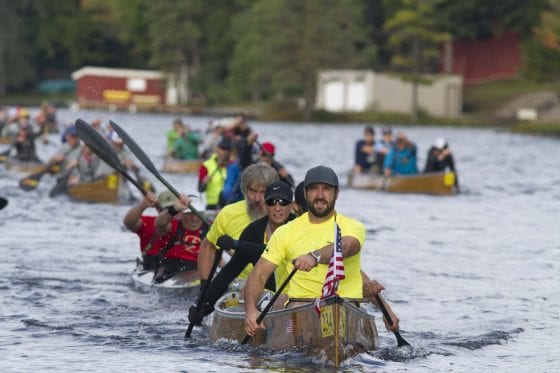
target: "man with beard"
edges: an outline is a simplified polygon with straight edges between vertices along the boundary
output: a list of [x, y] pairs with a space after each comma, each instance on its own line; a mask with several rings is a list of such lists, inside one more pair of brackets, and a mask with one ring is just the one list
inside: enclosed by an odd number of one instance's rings
[[[216, 246], [219, 238], [226, 234], [234, 239], [238, 239], [241, 233], [251, 222], [263, 217], [266, 215], [264, 196], [267, 186], [278, 180], [278, 176], [275, 170], [267, 164], [260, 163], [251, 165], [244, 170], [241, 176], [241, 189], [244, 196], [243, 200], [226, 206], [218, 213], [212, 225], [205, 238], [202, 242], [198, 258], [198, 269], [201, 282], [201, 289], [204, 289], [216, 254], [216, 250], [221, 249]], [[240, 278], [246, 278], [251, 270], [253, 265], [248, 265], [240, 275]]]
[[[249, 264], [256, 264], [275, 230], [282, 225], [295, 218], [295, 215], [291, 214], [291, 208], [293, 193], [289, 185], [280, 180], [269, 185], [265, 190], [266, 215], [254, 221], [247, 226], [240, 235], [239, 240], [235, 240], [228, 235], [221, 236], [216, 242], [221, 249], [235, 250], [231, 259], [208, 285], [203, 312], [200, 316], [196, 311], [196, 307], [192, 306], [189, 311], [189, 320], [196, 324], [200, 322], [202, 316], [206, 316], [214, 311], [214, 304], [227, 290], [229, 285], [243, 270]], [[266, 284], [267, 289], [275, 291], [278, 285], [284, 281], [288, 274], [283, 267], [279, 267], [273, 276], [269, 277]]]
[[309, 212], [278, 228], [268, 243], [267, 247], [248, 278], [245, 289], [246, 329], [248, 335], [253, 336], [265, 327], [263, 323], [257, 324], [256, 320], [259, 314], [257, 303], [262, 294], [265, 282], [278, 266], [285, 265], [289, 274], [295, 266], [298, 270], [289, 282], [288, 298], [321, 298], [322, 289], [333, 249], [334, 233], [336, 224], [340, 228], [342, 240], [342, 257], [344, 258], [345, 278], [339, 282], [337, 293], [344, 298], [362, 298], [362, 278], [360, 268], [360, 253], [365, 237], [365, 228], [362, 223], [337, 213], [334, 208], [339, 192], [338, 177], [332, 169], [324, 166], [317, 166], [307, 171], [304, 182], [305, 195]]

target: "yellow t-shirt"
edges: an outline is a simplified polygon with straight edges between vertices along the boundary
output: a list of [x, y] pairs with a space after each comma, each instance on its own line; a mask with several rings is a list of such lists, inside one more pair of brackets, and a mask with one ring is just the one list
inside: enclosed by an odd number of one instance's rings
[[[246, 200], [242, 200], [235, 203], [225, 206], [218, 214], [206, 236], [206, 239], [215, 246], [219, 237], [226, 234], [237, 240], [240, 236], [243, 230], [252, 222], [247, 210]], [[253, 267], [252, 264], [248, 264], [238, 277], [240, 278], [247, 278]], [[217, 249], [221, 249], [218, 246]]]
[[[289, 274], [293, 269], [292, 261], [300, 256], [321, 248], [334, 241], [334, 217], [325, 222], [318, 224], [314, 224], [309, 221], [308, 212], [296, 219], [278, 228], [274, 233], [261, 257], [278, 266], [284, 266]], [[289, 298], [320, 298], [328, 266], [328, 264], [320, 264], [309, 272], [297, 271], [290, 281], [288, 293]], [[345, 279], [339, 282], [338, 293], [341, 297], [362, 298], [362, 279], [360, 271], [361, 251], [353, 256], [344, 258]], [[337, 214], [336, 221], [340, 227], [342, 236], [351, 236], [357, 238], [362, 247], [365, 240], [365, 228], [363, 224], [356, 220]]]

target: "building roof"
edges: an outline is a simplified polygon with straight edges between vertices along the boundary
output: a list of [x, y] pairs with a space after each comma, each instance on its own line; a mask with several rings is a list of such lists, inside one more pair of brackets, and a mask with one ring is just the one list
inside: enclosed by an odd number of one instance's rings
[[73, 72], [71, 76], [73, 80], [78, 80], [85, 76], [100, 76], [105, 77], [128, 78], [160, 79], [164, 76], [162, 72], [153, 70], [143, 70], [125, 69], [117, 68], [99, 67], [85, 66]]

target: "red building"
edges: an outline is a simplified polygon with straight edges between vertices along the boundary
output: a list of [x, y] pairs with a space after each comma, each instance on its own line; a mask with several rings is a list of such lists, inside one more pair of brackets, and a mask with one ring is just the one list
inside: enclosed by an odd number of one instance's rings
[[448, 44], [444, 47], [442, 72], [457, 74], [462, 76], [465, 85], [470, 85], [478, 83], [498, 80], [512, 78], [516, 77], [521, 66], [520, 40], [516, 34], [509, 32], [500, 36], [489, 39], [481, 40], [458, 40]]
[[157, 71], [94, 67], [84, 67], [72, 73], [72, 77], [77, 83], [76, 91], [78, 104], [85, 107], [112, 106], [117, 108], [146, 107], [158, 107], [166, 104], [166, 93], [163, 73]]

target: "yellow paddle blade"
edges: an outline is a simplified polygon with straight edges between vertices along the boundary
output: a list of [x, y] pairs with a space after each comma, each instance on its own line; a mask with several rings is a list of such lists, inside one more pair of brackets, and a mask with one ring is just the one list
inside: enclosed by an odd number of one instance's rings
[[36, 187], [38, 185], [38, 181], [34, 179], [30, 178], [25, 178], [27, 179], [22, 180], [22, 185], [24, 185], [32, 187]]

